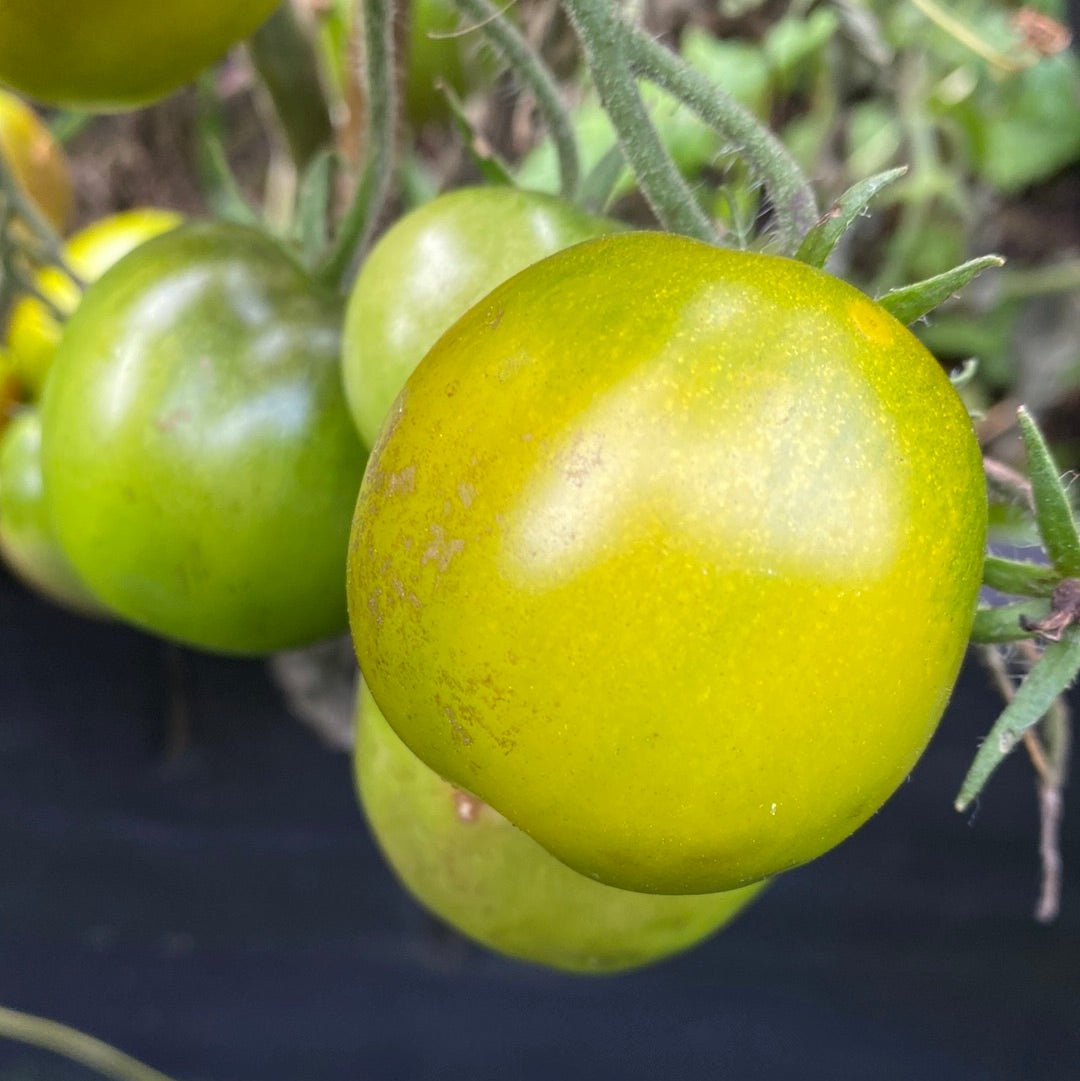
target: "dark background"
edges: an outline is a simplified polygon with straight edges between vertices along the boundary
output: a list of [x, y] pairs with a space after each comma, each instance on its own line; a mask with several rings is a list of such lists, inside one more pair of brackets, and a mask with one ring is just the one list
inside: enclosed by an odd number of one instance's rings
[[[1080, 1073], [1080, 807], [1065, 812], [1065, 905], [1058, 923], [1041, 927], [1031, 916], [1039, 884], [1033, 771], [1021, 753], [1005, 764], [971, 817], [956, 815], [950, 804], [971, 756], [999, 708], [980, 669], [969, 663], [938, 735], [907, 784], [856, 836], [819, 861], [780, 879], [726, 932], [678, 959], [619, 977], [575, 978], [506, 961], [467, 944], [429, 919], [401, 892], [377, 855], [354, 803], [348, 759], [288, 716], [263, 664], [183, 653], [126, 628], [89, 623], [48, 606], [0, 576], [0, 1004], [41, 1014], [91, 1032], [183, 1081], [496, 1081], [717, 1078], [841, 1081], [1078, 1081]], [[93, 1075], [46, 1053], [0, 1040], [0, 1081], [82, 1081]], [[191, 722], [186, 745], [174, 750], [177, 693]]]

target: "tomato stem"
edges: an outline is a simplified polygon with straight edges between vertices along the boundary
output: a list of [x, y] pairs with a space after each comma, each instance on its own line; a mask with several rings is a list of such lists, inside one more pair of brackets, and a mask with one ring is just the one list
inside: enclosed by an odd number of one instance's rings
[[168, 1077], [100, 1040], [61, 1023], [0, 1006], [0, 1036], [51, 1051], [88, 1067], [116, 1081], [171, 1081]]
[[316, 276], [324, 284], [341, 289], [352, 273], [370, 239], [376, 223], [389, 194], [394, 170], [395, 134], [399, 108], [399, 98], [395, 69], [394, 0], [360, 0], [365, 58], [366, 159], [359, 183], [340, 223], [337, 235], [329, 253]]
[[571, 201], [577, 200], [581, 179], [577, 140], [557, 84], [546, 64], [525, 38], [490, 0], [454, 0], [460, 10], [478, 21], [478, 26], [508, 63], [514, 73], [530, 90], [550, 132], [559, 161], [561, 195]]
[[734, 144], [756, 177], [763, 183], [773, 204], [781, 250], [792, 255], [819, 217], [814, 190], [796, 162], [776, 136], [737, 101], [624, 16], [607, 0], [562, 0], [581, 39], [595, 84], [645, 197], [664, 227], [715, 243], [715, 227], [700, 206], [657, 136], [639, 93], [637, 78], [644, 78], [675, 97]]
[[698, 203], [657, 133], [642, 99], [635, 74], [635, 60], [639, 65], [645, 53], [636, 42], [634, 27], [609, 0], [563, 0], [563, 5], [580, 39], [591, 74], [602, 104], [611, 119], [626, 160], [632, 168], [642, 193], [664, 228], [712, 243], [718, 240], [714, 224]]
[[12, 236], [11, 229], [12, 219], [17, 218], [30, 232], [30, 241], [38, 248], [33, 253], [33, 260], [58, 266], [81, 286], [80, 280], [66, 262], [62, 240], [32, 200], [25, 193], [18, 183], [1, 149], [0, 152], [0, 203], [6, 204], [9, 212], [4, 215], [2, 220], [3, 230], [1, 238], [5, 249], [12, 248], [25, 252], [30, 244], [18, 236]]

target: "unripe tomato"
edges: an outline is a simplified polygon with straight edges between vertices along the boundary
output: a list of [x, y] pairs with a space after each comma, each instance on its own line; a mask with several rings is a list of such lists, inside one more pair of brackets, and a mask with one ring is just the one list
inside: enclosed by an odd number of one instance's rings
[[66, 327], [42, 400], [43, 470], [50, 511], [60, 544], [89, 588], [122, 617], [151, 631], [210, 650], [258, 653], [298, 646], [342, 631], [346, 622], [342, 575], [351, 513], [366, 457], [352, 426], [340, 384], [340, 301], [317, 290], [303, 269], [275, 242], [254, 228], [208, 223], [181, 227], [135, 249], [90, 286]]
[[26, 584], [59, 604], [86, 615], [103, 615], [105, 610], [77, 575], [58, 543], [49, 518], [41, 469], [41, 430], [40, 415], [36, 407], [23, 408], [0, 436], [0, 554], [8, 565]]
[[382, 711], [408, 746], [441, 776], [485, 800], [572, 868], [614, 886], [657, 893], [707, 892], [740, 886], [809, 860], [839, 842], [875, 811], [910, 771], [941, 717], [965, 650], [981, 575], [986, 508], [980, 453], [966, 411], [940, 366], [907, 329], [855, 288], [794, 260], [723, 250], [670, 234], [632, 233], [589, 241], [535, 264], [490, 293], [440, 339], [407, 383], [376, 443], [356, 507], [348, 570], [351, 623], [362, 670]]
[[13, 94], [0, 90], [0, 149], [18, 184], [57, 231], [62, 232], [66, 229], [73, 210], [73, 187], [69, 164], [64, 150], [34, 110]]
[[463, 188], [442, 195], [401, 217], [377, 242], [356, 278], [347, 309], [343, 365], [346, 396], [363, 442], [370, 448], [396, 395], [429, 348], [467, 309], [502, 281], [540, 259], [572, 244], [620, 229], [619, 223], [591, 216], [554, 197], [508, 188]]
[[134, 0], [6, 0], [0, 6], [0, 81], [47, 104], [95, 112], [136, 107], [166, 96], [218, 59], [233, 43], [250, 34], [271, 12], [279, 0], [190, 0], [166, 7]]
[[[67, 242], [64, 253], [67, 265], [84, 284], [94, 281], [123, 256], [143, 242], [180, 224], [183, 218], [174, 211], [155, 208], [137, 208], [108, 216], [92, 223], [73, 235]], [[34, 296], [24, 296], [15, 304], [9, 317], [7, 341], [17, 377], [30, 398], [39, 397], [64, 328], [47, 306]], [[69, 315], [77, 305], [81, 294], [79, 286], [59, 267], [44, 267], [35, 276], [35, 287], [62, 312]]]
[[469, 937], [494, 950], [519, 959], [573, 972], [608, 973], [640, 967], [691, 947], [731, 921], [757, 893], [761, 884], [717, 894], [670, 896], [636, 893], [603, 885], [568, 868], [493, 809], [447, 783], [412, 754], [386, 722], [366, 687], [359, 696], [354, 764], [357, 787], [368, 822], [386, 858], [407, 889], [430, 910]]

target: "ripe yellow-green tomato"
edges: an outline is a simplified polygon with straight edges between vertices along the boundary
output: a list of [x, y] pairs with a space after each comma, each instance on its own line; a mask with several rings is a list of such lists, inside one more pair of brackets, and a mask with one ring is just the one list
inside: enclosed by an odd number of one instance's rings
[[363, 442], [370, 448], [396, 395], [429, 348], [465, 311], [501, 282], [536, 261], [572, 244], [623, 228], [617, 222], [588, 215], [555, 197], [504, 187], [458, 189], [440, 196], [400, 218], [377, 242], [356, 278], [347, 308], [343, 368], [346, 397]]
[[271, 12], [279, 0], [184, 0], [167, 6], [132, 0], [6, 0], [0, 6], [0, 82], [47, 104], [94, 112], [131, 108], [159, 99], [182, 85], [219, 58], [235, 42], [250, 34]]
[[347, 568], [351, 624], [362, 671], [382, 711], [406, 744], [442, 777], [483, 799], [572, 868], [614, 886], [657, 893], [710, 892], [741, 886], [810, 860], [845, 838], [876, 810], [911, 770], [941, 717], [964, 654], [981, 576], [986, 510], [980, 453], [965, 409], [942, 369], [911, 333], [861, 291], [792, 259], [724, 250], [670, 234], [628, 233], [587, 242], [541, 261], [498, 287], [443, 336], [408, 381], [376, 443], [357, 503]]
[[79, 577], [63, 552], [56, 538], [48, 513], [41, 467], [41, 423], [39, 410], [25, 406], [11, 421], [0, 437], [0, 556], [27, 585], [62, 605], [84, 614], [103, 615], [105, 610]]
[[[181, 223], [182, 217], [174, 211], [155, 208], [137, 208], [108, 216], [90, 224], [71, 237], [65, 246], [65, 260], [85, 285], [94, 281], [123, 256], [150, 238], [174, 228]], [[31, 399], [39, 397], [64, 329], [47, 306], [35, 297], [25, 296], [16, 303], [9, 318], [7, 341], [17, 377]], [[39, 292], [46, 297], [63, 313], [70, 314], [78, 304], [81, 289], [59, 267], [45, 267], [35, 275], [35, 284]]]
[[66, 229], [73, 210], [73, 188], [68, 161], [64, 150], [34, 110], [12, 93], [0, 90], [0, 149], [19, 186], [34, 202], [46, 219], [61, 233]]
[[515, 958], [573, 972], [608, 973], [643, 966], [691, 947], [731, 921], [761, 889], [761, 883], [724, 893], [675, 896], [637, 893], [608, 887], [569, 869], [490, 807], [441, 779], [412, 753], [389, 726], [366, 688], [362, 688], [358, 700], [354, 774], [365, 814], [384, 855], [406, 888], [427, 908], [481, 945]]

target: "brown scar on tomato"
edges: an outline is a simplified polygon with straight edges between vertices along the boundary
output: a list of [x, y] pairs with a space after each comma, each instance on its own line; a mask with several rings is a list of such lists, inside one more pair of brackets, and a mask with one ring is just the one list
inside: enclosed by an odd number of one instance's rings
[[415, 463], [396, 472], [389, 474], [386, 479], [386, 495], [391, 496], [397, 494], [410, 494], [415, 491], [415, 481], [416, 467]]
[[462, 789], [452, 788], [452, 798], [456, 816], [462, 823], [472, 823], [478, 820], [482, 811], [485, 806], [484, 802]]
[[435, 522], [430, 525], [432, 539], [424, 553], [421, 560], [421, 566], [425, 565], [430, 561], [434, 561], [441, 571], [446, 571], [453, 557], [465, 548], [465, 540], [460, 538], [448, 539], [443, 527]]

